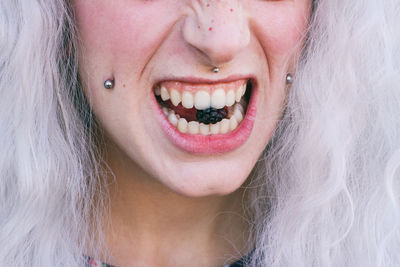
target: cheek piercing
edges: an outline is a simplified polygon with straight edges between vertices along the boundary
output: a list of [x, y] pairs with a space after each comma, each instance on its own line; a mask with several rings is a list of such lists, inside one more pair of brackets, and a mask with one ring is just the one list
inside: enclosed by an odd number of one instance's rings
[[110, 89], [114, 88], [114, 80], [108, 79], [104, 82], [104, 86], [106, 89]]
[[217, 67], [213, 67], [212, 70], [214, 73], [218, 73], [219, 72], [219, 68]]
[[289, 72], [286, 76], [286, 84], [292, 84], [293, 80], [293, 77]]

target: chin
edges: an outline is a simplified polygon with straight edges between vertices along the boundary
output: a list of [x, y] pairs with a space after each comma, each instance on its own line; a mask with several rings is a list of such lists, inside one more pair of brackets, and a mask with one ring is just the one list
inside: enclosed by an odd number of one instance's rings
[[252, 164], [247, 164], [243, 167], [243, 161], [236, 159], [228, 160], [211, 158], [207, 161], [198, 162], [182, 163], [180, 168], [171, 167], [170, 169], [164, 169], [159, 171], [158, 180], [174, 192], [182, 196], [189, 197], [225, 196], [230, 194], [239, 189], [246, 180], [250, 173], [252, 168]]

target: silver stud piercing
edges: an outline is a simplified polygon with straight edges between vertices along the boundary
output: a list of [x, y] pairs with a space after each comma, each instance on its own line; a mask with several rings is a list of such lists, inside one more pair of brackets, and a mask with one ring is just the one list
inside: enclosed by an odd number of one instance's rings
[[286, 76], [286, 84], [292, 84], [293, 80], [293, 77], [289, 72]]
[[106, 89], [110, 89], [114, 88], [114, 80], [108, 79], [104, 82], [104, 86]]
[[217, 67], [213, 67], [212, 70], [214, 73], [218, 73], [219, 72], [219, 68]]

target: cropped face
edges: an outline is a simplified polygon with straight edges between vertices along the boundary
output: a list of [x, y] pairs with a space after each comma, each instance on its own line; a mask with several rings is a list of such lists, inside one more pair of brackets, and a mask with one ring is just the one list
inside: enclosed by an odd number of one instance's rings
[[[312, 0], [112, 0], [72, 0], [76, 17], [80, 43], [80, 74], [88, 99], [97, 118], [104, 129], [108, 142], [149, 177], [182, 195], [191, 196], [224, 195], [233, 192], [243, 184], [269, 140], [283, 111], [288, 88], [285, 82], [286, 73], [293, 71], [295, 61], [301, 52], [302, 44], [310, 14]], [[113, 89], [105, 89], [104, 81], [108, 79], [114, 79]]]

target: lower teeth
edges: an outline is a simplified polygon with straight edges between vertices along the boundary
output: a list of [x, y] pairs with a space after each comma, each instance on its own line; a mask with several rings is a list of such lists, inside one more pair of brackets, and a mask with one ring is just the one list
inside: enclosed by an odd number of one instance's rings
[[228, 116], [220, 121], [216, 123], [212, 124], [206, 124], [202, 122], [196, 121], [188, 121], [184, 118], [180, 118], [180, 117], [177, 113], [176, 115], [174, 110], [167, 107], [163, 107], [162, 110], [164, 114], [168, 119], [171, 124], [177, 128], [179, 132], [183, 133], [208, 135], [213, 134], [224, 134], [235, 130], [239, 124], [243, 119], [244, 115], [245, 103], [237, 103], [232, 106], [228, 108]]

